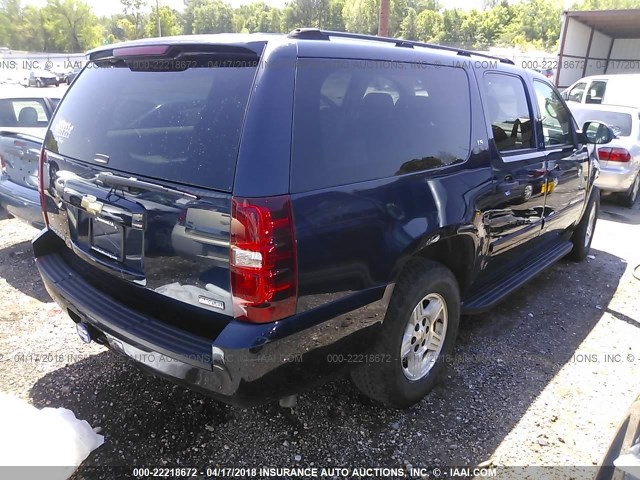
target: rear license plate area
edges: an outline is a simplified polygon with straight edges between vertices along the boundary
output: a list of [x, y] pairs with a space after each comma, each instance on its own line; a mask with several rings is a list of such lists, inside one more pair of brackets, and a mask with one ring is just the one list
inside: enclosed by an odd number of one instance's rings
[[124, 231], [123, 227], [109, 220], [98, 217], [91, 217], [89, 220], [89, 245], [92, 250], [114, 260], [119, 261], [123, 261], [124, 243]]

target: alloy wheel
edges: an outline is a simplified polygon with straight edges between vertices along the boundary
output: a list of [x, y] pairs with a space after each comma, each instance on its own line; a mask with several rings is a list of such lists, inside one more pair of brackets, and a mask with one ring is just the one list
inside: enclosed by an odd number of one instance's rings
[[429, 293], [413, 309], [404, 332], [401, 348], [401, 362], [404, 375], [409, 381], [417, 381], [425, 377], [435, 364], [444, 344], [447, 330], [448, 318], [447, 306], [443, 297], [436, 293]]
[[590, 210], [588, 222], [585, 234], [585, 241], [584, 246], [587, 247], [589, 246], [593, 233], [595, 229], [596, 213], [596, 207], [595, 203], [593, 203]]

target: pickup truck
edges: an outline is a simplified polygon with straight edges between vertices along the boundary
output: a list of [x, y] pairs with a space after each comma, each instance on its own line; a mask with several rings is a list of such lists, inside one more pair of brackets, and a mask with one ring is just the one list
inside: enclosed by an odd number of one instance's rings
[[0, 95], [0, 206], [4, 208], [10, 216], [14, 216], [39, 228], [44, 227], [38, 193], [37, 169], [39, 156], [47, 126], [60, 98], [48, 98], [24, 89], [13, 91], [9, 89]]
[[25, 134], [0, 130], [0, 165], [1, 169], [0, 180], [0, 204], [10, 216], [14, 216], [29, 223], [38, 229], [44, 226], [38, 193], [38, 162], [42, 144], [42, 139]]

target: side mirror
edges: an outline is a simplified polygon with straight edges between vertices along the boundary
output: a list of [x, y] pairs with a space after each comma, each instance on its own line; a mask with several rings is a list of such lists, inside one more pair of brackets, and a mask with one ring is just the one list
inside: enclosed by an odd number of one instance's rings
[[582, 131], [584, 139], [586, 143], [599, 145], [611, 142], [616, 136], [612, 129], [607, 125], [597, 121], [589, 121], [584, 124]]

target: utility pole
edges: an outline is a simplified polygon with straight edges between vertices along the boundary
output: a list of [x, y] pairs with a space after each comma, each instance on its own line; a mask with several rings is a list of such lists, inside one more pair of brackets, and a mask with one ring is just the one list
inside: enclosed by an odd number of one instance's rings
[[156, 0], [156, 7], [157, 23], [158, 37], [160, 37], [162, 36], [161, 27], [160, 17], [159, 4], [159, 0]]
[[389, 26], [390, 4], [390, 0], [380, 0], [379, 21], [378, 32], [378, 36], [388, 37], [389, 33]]

